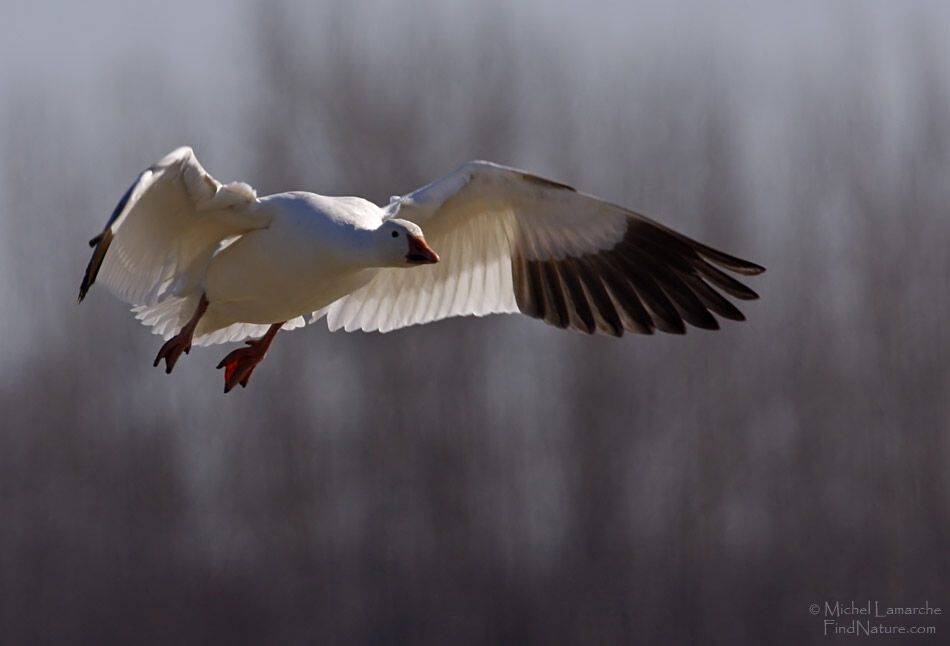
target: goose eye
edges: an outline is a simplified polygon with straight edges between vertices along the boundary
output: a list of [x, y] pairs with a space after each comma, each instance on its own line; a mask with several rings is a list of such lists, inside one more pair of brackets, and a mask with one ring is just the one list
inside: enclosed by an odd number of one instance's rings
[[391, 235], [392, 235], [393, 238], [399, 237], [399, 235], [398, 231], [393, 231]]

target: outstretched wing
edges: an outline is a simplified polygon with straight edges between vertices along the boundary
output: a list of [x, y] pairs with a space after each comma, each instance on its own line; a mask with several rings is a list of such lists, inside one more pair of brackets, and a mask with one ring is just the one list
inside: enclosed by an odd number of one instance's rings
[[154, 305], [168, 297], [187, 297], [198, 287], [210, 259], [225, 239], [268, 225], [270, 219], [250, 207], [258, 202], [254, 190], [244, 183], [220, 184], [202, 168], [190, 147], [181, 147], [141, 173], [119, 202], [103, 231], [89, 242], [94, 250], [81, 284], [79, 296], [81, 302], [97, 277], [121, 299], [140, 306]]
[[720, 270], [743, 275], [759, 274], [763, 267], [710, 248], [634, 212], [578, 192], [569, 186], [484, 161], [473, 161], [441, 179], [391, 203], [386, 217], [408, 219], [422, 227], [428, 243], [443, 259], [439, 263], [406, 269], [381, 269], [371, 283], [314, 314], [327, 316], [330, 329], [385, 331], [453, 316], [518, 311], [556, 326], [591, 333], [621, 335], [624, 330], [649, 334], [656, 330], [683, 334], [686, 323], [711, 330], [719, 327], [713, 313], [728, 319], [744, 320], [742, 313], [717, 290], [739, 299], [757, 299], [755, 292]]

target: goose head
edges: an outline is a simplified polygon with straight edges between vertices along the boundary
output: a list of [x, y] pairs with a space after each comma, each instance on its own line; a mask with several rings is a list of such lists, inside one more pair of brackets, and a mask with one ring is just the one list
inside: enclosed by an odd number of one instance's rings
[[407, 220], [393, 219], [385, 222], [376, 230], [376, 239], [377, 249], [381, 254], [384, 266], [399, 267], [414, 266], [439, 262], [439, 256], [426, 244], [421, 227]]

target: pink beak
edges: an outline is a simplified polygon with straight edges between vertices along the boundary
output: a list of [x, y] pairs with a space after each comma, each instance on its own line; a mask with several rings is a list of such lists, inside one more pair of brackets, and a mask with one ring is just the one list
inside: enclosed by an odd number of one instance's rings
[[439, 256], [429, 247], [421, 236], [408, 235], [409, 245], [409, 250], [406, 256], [407, 263], [411, 265], [428, 264], [439, 262]]

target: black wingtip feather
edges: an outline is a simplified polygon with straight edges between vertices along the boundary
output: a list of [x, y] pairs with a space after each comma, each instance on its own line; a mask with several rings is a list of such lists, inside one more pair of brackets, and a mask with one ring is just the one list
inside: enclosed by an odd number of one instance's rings
[[95, 241], [95, 248], [85, 271], [80, 287], [78, 298], [79, 304], [83, 301], [88, 291], [95, 281], [106, 253], [111, 243], [113, 237], [111, 229], [107, 228], [92, 240]]
[[558, 272], [561, 285], [569, 301], [567, 309], [571, 323], [570, 328], [588, 334], [594, 334], [597, 328], [593, 310], [582, 285], [578, 270], [576, 259], [567, 259], [562, 263], [556, 263], [554, 266], [556, 271], [559, 265], [563, 265], [564, 270]]
[[594, 331], [618, 337], [623, 335], [624, 327], [621, 318], [601, 278], [597, 273], [596, 268], [590, 260], [574, 259], [572, 265], [577, 271], [577, 276], [581, 282], [589, 298], [592, 311], [596, 319]]
[[681, 279], [686, 283], [707, 309], [717, 315], [730, 320], [739, 321], [744, 321], [745, 317], [741, 311], [709, 285], [701, 278], [693, 274], [681, 274], [677, 272]]
[[541, 274], [543, 278], [544, 297], [546, 302], [547, 315], [545, 321], [560, 328], [565, 328], [569, 327], [570, 320], [568, 315], [566, 299], [561, 288], [561, 284], [556, 265], [553, 261], [540, 263]]
[[711, 262], [732, 272], [742, 275], [748, 276], [757, 275], [763, 273], [766, 269], [762, 266], [713, 249], [697, 242], [696, 250], [699, 255]]
[[758, 298], [758, 294], [748, 287], [707, 263], [700, 263], [695, 266], [697, 271], [705, 278], [730, 295], [741, 300], [754, 300]]

